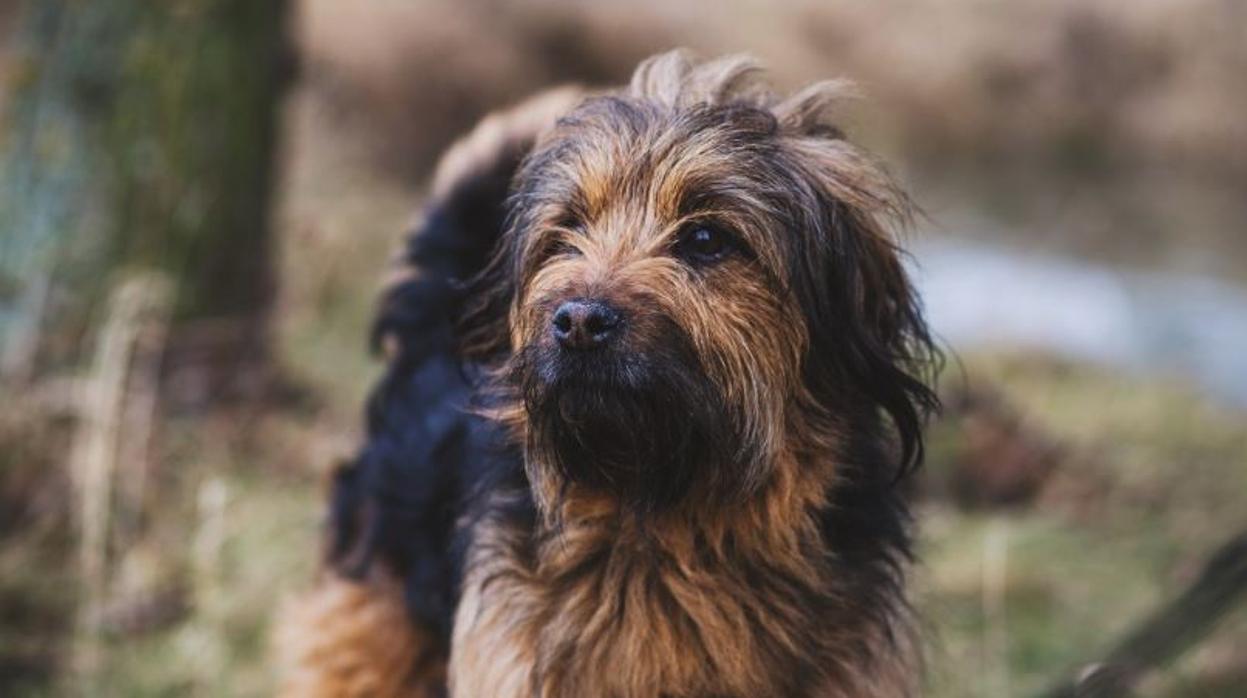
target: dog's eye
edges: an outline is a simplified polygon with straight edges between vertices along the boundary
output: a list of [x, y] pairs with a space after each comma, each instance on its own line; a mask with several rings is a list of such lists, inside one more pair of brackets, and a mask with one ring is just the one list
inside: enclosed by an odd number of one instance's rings
[[583, 235], [583, 225], [579, 219], [571, 214], [567, 214], [556, 220], [553, 226], [556, 232], [552, 231], [551, 239], [544, 249], [543, 259], [548, 259], [557, 256], [580, 256], [580, 250], [572, 243], [570, 238]]
[[564, 257], [573, 257], [580, 256], [580, 250], [562, 235], [555, 232], [549, 232], [542, 235], [537, 245], [532, 250], [530, 259], [532, 263], [541, 266], [557, 258]]
[[680, 234], [675, 245], [675, 254], [689, 263], [703, 265], [721, 260], [736, 249], [736, 242], [733, 236], [713, 226], [702, 223], [696, 223], [686, 227]]
[[580, 250], [570, 243], [561, 239], [552, 242], [545, 248], [544, 252], [541, 256], [543, 260], [547, 260], [557, 257], [574, 257], [580, 255]]
[[556, 227], [578, 232], [582, 230], [582, 223], [579, 217], [570, 213], [566, 213], [556, 219], [554, 225]]

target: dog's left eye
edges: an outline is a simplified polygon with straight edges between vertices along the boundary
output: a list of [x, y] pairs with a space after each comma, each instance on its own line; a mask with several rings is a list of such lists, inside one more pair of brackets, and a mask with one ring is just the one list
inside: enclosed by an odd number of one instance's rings
[[692, 264], [708, 264], [724, 258], [736, 248], [735, 237], [713, 226], [702, 223], [696, 223], [688, 226], [681, 232], [675, 244], [674, 251], [679, 257]]

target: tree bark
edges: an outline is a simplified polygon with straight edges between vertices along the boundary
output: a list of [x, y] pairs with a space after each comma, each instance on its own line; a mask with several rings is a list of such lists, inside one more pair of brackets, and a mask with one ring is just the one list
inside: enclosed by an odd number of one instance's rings
[[287, 40], [288, 0], [33, 0], [27, 3], [8, 72], [13, 76], [0, 149], [0, 339], [4, 343], [5, 371], [11, 374], [36, 363], [78, 360], [73, 354], [106, 287], [128, 270], [159, 270], [174, 280], [176, 301], [174, 339], [203, 335], [203, 327], [216, 328], [212, 361], [228, 373], [267, 362], [266, 324], [273, 294], [273, 253], [269, 222], [279, 108], [292, 63]]

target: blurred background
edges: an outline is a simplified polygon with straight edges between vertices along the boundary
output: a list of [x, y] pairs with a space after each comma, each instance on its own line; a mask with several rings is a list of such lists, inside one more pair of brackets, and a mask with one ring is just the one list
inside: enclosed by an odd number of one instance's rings
[[[925, 212], [906, 239], [933, 325], [950, 354], [940, 387], [947, 409], [932, 427], [929, 463], [914, 482], [922, 540], [913, 588], [929, 649], [930, 696], [1038, 696], [1107, 656], [1126, 638], [1141, 666], [1129, 678], [1141, 696], [1241, 696], [1247, 694], [1247, 609], [1233, 604], [1244, 578], [1243, 550], [1221, 549], [1247, 527], [1247, 2], [1228, 0], [882, 0], [874, 2], [446, 0], [35, 0], [0, 3], [0, 695], [266, 695], [272, 691], [269, 620], [282, 599], [310, 585], [317, 564], [325, 473], [358, 442], [362, 399], [380, 367], [364, 343], [386, 260], [418, 208], [438, 153], [483, 114], [553, 83], [621, 83], [643, 56], [682, 45], [707, 56], [747, 51], [764, 61], [781, 90], [833, 75], [855, 79], [867, 98], [844, 109], [850, 137], [882, 155]], [[1183, 597], [1193, 583], [1214, 596]]]

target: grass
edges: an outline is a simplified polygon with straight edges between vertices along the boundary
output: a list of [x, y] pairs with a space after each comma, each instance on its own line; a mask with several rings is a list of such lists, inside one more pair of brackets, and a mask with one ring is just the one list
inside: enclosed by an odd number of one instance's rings
[[[1158, 604], [1180, 593], [1212, 550], [1247, 525], [1247, 440], [1243, 414], [1202, 400], [1179, 385], [1074, 366], [1035, 357], [996, 354], [967, 357], [966, 367], [973, 379], [997, 385], [1034, 428], [1061, 442], [1065, 455], [1036, 504], [1004, 511], [964, 511], [941, 501], [928, 501], [921, 510], [923, 564], [917, 603], [935, 631], [932, 696], [984, 696], [1001, 695], [999, 677], [1008, 677], [1004, 695], [1033, 695], [1061, 676], [1071, 674], [1109, 648], [1113, 640]], [[1200, 696], [1238, 695], [1234, 680], [1247, 680], [1247, 661], [1232, 651], [1247, 641], [1241, 608], [1197, 651], [1145, 686], [1143, 695], [1180, 696], [1197, 686]], [[984, 601], [985, 541], [992, 535], [1004, 536], [1008, 547], [1003, 609], [993, 610]], [[933, 477], [949, 465], [936, 457], [928, 473]], [[954, 438], [947, 423], [938, 427], [936, 438]], [[988, 626], [994, 622], [1005, 629], [992, 634]]]
[[[1061, 488], [1091, 472], [1102, 491], [1081, 494], [1088, 502], [1061, 496], [1006, 511], [963, 510], [946, 501], [926, 500], [920, 508], [922, 562], [916, 574], [915, 597], [929, 632], [932, 696], [1034, 695], [1057, 678], [1087, 662], [1157, 604], [1177, 593], [1196, 571], [1204, 556], [1237, 526], [1246, 525], [1247, 450], [1236, 415], [1171, 387], [1030, 358], [983, 356], [967, 361], [977, 379], [997, 381], [1031, 421], [1065, 443], [1069, 454], [1048, 487]], [[297, 443], [317, 439], [317, 415], [266, 416], [253, 439], [218, 440], [218, 425], [174, 424], [178, 472], [159, 486], [166, 496], [145, 546], [177, 577], [195, 575], [194, 551], [186, 546], [200, 525], [195, 500], [204, 482], [219, 481], [227, 491], [224, 536], [212, 581], [191, 581], [193, 599], [200, 600], [205, 583], [215, 598], [166, 629], [110, 639], [100, 695], [161, 696], [196, 691], [206, 695], [265, 695], [272, 689], [266, 653], [270, 614], [283, 596], [306, 586], [312, 577], [321, 504], [317, 447]], [[1233, 650], [1247, 642], [1247, 619], [1240, 610], [1200, 650], [1145, 688], [1148, 696], [1231, 696], [1247, 672], [1247, 665]], [[984, 563], [992, 544], [1004, 547], [1003, 606], [994, 610], [985, 597]], [[930, 463], [932, 476], [946, 464]]]
[[[964, 509], [940, 497], [925, 497], [920, 507], [921, 547], [913, 592], [926, 624], [930, 650], [930, 696], [1030, 696], [1092, 658], [1157, 604], [1177, 593], [1197, 571], [1206, 554], [1247, 520], [1247, 447], [1242, 414], [1207, 402], [1177, 385], [1020, 355], [986, 354], [964, 357], [970, 379], [998, 386], [1030, 426], [1062, 444], [1064, 456], [1041, 496], [1032, 504], [1005, 509]], [[311, 582], [317, 556], [322, 477], [335, 449], [350, 443], [349, 410], [298, 407], [261, 414], [171, 419], [163, 428], [159, 497], [144, 537], [117, 555], [115, 586], [145, 589], [171, 583], [187, 589], [189, 612], [167, 626], [108, 637], [99, 696], [266, 695], [272, 690], [268, 644], [272, 610], [288, 595]], [[1197, 651], [1144, 687], [1144, 696], [1231, 696], [1247, 677], [1247, 663], [1236, 649], [1247, 642], [1247, 616], [1240, 609]], [[41, 538], [9, 538], [0, 547], [0, 597], [22, 599], [24, 613], [45, 615], [72, 602], [74, 582], [56, 553], [56, 529]], [[195, 543], [206, 523], [198, 501], [206, 486], [225, 491], [220, 544], [209, 570], [204, 568]], [[333, 330], [296, 326], [283, 342], [283, 356], [319, 357], [352, 350]], [[336, 366], [361, 365], [360, 374], [374, 370], [357, 358], [301, 364], [317, 403], [354, 387], [333, 383]], [[55, 680], [10, 690], [5, 695], [53, 695], [66, 686]], [[939, 478], [955, 449], [937, 449], [924, 477]], [[304, 316], [319, 325], [348, 326], [359, 322], [328, 314]], [[957, 424], [936, 425], [935, 442], [957, 439]], [[1, 633], [5, 656], [21, 649], [16, 633]], [[353, 302], [341, 299], [324, 307], [352, 313]], [[1000, 579], [992, 581], [983, 567], [995, 564]]]
[[[183, 695], [192, 689], [206, 695], [241, 696], [270, 694], [272, 689], [268, 651], [269, 626], [273, 610], [283, 597], [311, 578], [314, 566], [320, 505], [317, 488], [302, 480], [290, 480], [255, 474], [249, 466], [218, 478], [227, 493], [224, 537], [217, 567], [209, 572], [211, 579], [196, 579], [194, 593], [195, 611], [173, 627], [135, 637], [114, 637], [108, 648], [110, 660], [100, 679], [101, 695], [136, 696]], [[192, 525], [184, 515], [171, 522], [170, 533], [185, 535]], [[178, 564], [194, 569], [192, 561], [179, 558]], [[172, 550], [173, 540], [161, 550]]]

